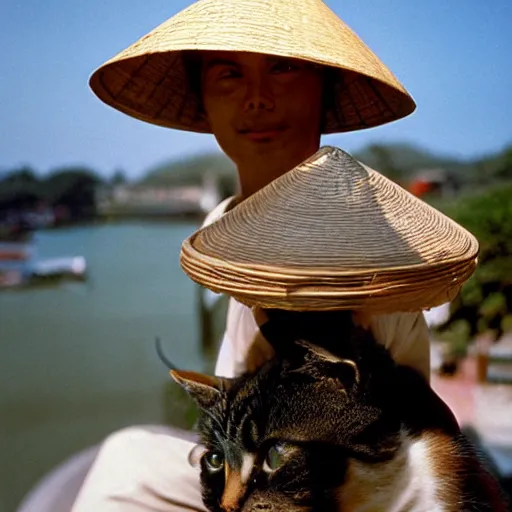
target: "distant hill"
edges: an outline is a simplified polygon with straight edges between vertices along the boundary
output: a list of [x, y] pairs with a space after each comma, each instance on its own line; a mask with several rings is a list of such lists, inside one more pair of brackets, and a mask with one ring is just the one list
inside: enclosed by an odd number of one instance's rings
[[477, 169], [474, 162], [468, 161], [466, 162], [453, 158], [437, 155], [427, 150], [411, 144], [401, 143], [395, 143], [386, 145], [372, 144], [357, 152], [353, 155], [364, 163], [375, 169], [396, 179], [406, 179], [413, 173], [422, 169], [443, 169], [449, 174], [461, 177], [463, 181], [473, 176]]
[[236, 168], [230, 159], [221, 153], [203, 153], [203, 154], [191, 157], [177, 159], [164, 162], [150, 169], [138, 183], [142, 185], [156, 186], [201, 185], [204, 175], [208, 173], [216, 177], [219, 185], [221, 196], [226, 197], [236, 193], [238, 186], [238, 179]]
[[512, 143], [495, 153], [472, 159], [464, 160], [437, 154], [412, 144], [400, 143], [393, 143], [384, 145], [372, 144], [358, 152], [354, 153], [354, 157], [386, 175], [398, 180], [405, 180], [415, 172], [424, 169], [442, 169], [457, 182], [468, 185], [485, 183], [498, 179], [507, 179], [512, 178]]
[[149, 185], [171, 185], [180, 184], [184, 185], [199, 184], [204, 173], [209, 172], [223, 178], [236, 178], [237, 175], [235, 167], [231, 160], [221, 153], [207, 153], [201, 155], [164, 162], [149, 170], [139, 183]]

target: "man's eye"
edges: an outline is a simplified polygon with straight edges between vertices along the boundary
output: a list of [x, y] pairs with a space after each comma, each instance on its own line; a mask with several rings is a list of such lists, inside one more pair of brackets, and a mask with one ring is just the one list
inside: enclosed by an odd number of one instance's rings
[[264, 461], [263, 470], [267, 472], [273, 472], [280, 468], [284, 463], [286, 459], [286, 451], [284, 445], [279, 443], [274, 445], [270, 448]]
[[204, 454], [204, 458], [208, 469], [212, 472], [216, 472], [220, 470], [224, 467], [224, 457], [222, 453], [214, 451], [211, 451]]
[[225, 79], [236, 78], [240, 77], [240, 72], [234, 69], [225, 69], [218, 74], [218, 79]]
[[282, 73], [289, 73], [298, 71], [299, 67], [295, 64], [291, 62], [285, 62], [287, 61], [283, 62], [280, 62], [275, 64], [272, 68], [272, 72], [277, 74]]

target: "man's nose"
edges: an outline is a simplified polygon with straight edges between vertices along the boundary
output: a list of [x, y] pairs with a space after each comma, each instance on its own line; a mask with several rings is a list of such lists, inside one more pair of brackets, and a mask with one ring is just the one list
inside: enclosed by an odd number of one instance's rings
[[275, 104], [271, 88], [264, 80], [256, 79], [248, 82], [246, 95], [244, 103], [244, 107], [245, 111], [258, 110], [271, 110], [274, 108]]

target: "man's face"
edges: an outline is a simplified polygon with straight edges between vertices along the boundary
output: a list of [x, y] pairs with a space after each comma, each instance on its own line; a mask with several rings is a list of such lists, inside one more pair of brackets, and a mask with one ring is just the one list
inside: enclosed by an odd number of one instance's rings
[[287, 159], [302, 155], [309, 150], [308, 156], [318, 149], [322, 111], [323, 73], [321, 68], [305, 62], [286, 58], [267, 56], [258, 53], [220, 52], [204, 52], [202, 60], [202, 94], [204, 108], [212, 130], [221, 148], [239, 167], [263, 157], [267, 159], [278, 158]]

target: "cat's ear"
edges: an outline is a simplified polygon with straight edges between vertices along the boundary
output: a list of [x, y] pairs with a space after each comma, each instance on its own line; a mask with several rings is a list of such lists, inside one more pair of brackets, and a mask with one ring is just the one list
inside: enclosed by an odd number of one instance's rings
[[294, 343], [306, 350], [304, 358], [304, 364], [295, 371], [314, 374], [313, 376], [317, 375], [317, 370], [320, 365], [325, 365], [332, 366], [333, 371], [331, 375], [336, 375], [344, 386], [350, 388], [360, 383], [360, 373], [357, 364], [351, 359], [342, 358], [339, 356], [322, 347], [304, 340], [298, 340]]
[[175, 381], [187, 391], [200, 408], [206, 408], [210, 407], [220, 398], [221, 394], [229, 388], [229, 379], [220, 378], [196, 372], [177, 370], [171, 370], [170, 374]]

